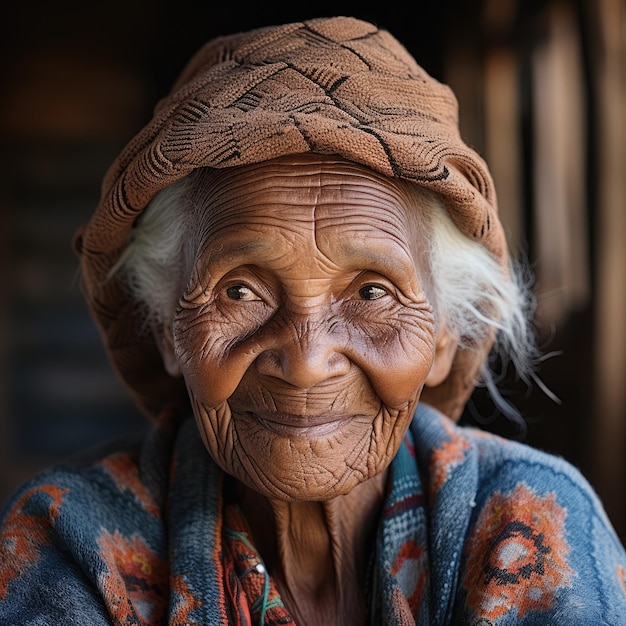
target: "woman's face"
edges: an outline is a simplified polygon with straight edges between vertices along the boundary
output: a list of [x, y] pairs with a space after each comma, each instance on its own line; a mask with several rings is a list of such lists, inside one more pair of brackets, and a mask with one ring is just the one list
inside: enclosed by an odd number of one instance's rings
[[443, 333], [438, 333], [433, 307], [427, 295], [429, 289], [422, 230], [406, 208], [417, 201], [408, 188], [357, 165], [329, 157], [299, 156], [213, 173], [203, 183], [202, 200], [191, 235], [199, 241], [189, 282], [172, 323], [161, 340], [165, 363], [170, 373], [184, 377], [200, 431], [209, 453], [224, 470], [264, 495], [287, 500], [324, 500], [344, 493], [387, 468], [399, 447], [425, 382], [436, 384], [446, 377], [451, 359]]

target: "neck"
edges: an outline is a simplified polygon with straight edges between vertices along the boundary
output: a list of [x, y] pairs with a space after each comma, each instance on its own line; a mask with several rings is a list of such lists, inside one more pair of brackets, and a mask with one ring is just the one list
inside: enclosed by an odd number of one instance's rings
[[241, 506], [251, 526], [258, 549], [275, 581], [284, 602], [297, 623], [312, 624], [366, 623], [366, 608], [364, 590], [367, 564], [375, 536], [376, 526], [384, 496], [386, 472], [355, 487], [349, 494], [322, 502], [288, 502], [266, 498], [243, 486], [239, 489]]

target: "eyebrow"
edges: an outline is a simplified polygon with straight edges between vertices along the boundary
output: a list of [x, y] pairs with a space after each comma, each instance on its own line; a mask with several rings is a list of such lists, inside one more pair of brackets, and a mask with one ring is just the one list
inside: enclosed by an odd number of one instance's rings
[[207, 262], [219, 262], [225, 260], [232, 261], [236, 261], [241, 258], [244, 258], [250, 254], [266, 248], [267, 242], [260, 240], [254, 240], [244, 241], [236, 240], [225, 243], [220, 243], [216, 245], [203, 246], [204, 250], [202, 252], [208, 255]]
[[[349, 266], [356, 270], [364, 269], [377, 272], [384, 276], [408, 279], [407, 270], [415, 270], [419, 276], [419, 269], [407, 250], [399, 259], [397, 255], [387, 254], [377, 252], [361, 245], [358, 246], [348, 239], [339, 244], [336, 249]], [[264, 239], [242, 241], [233, 237], [232, 241], [223, 242], [206, 248], [205, 253], [208, 264], [219, 264], [224, 263], [235, 264], [241, 261], [245, 262], [249, 261], [249, 256], [272, 248], [272, 240]]]
[[373, 269], [384, 275], [394, 275], [402, 277], [406, 277], [407, 268], [418, 270], [409, 252], [402, 250], [406, 253], [400, 257], [377, 252], [373, 250], [359, 246], [354, 246], [349, 240], [342, 242], [338, 250], [349, 259], [354, 259], [355, 262]]

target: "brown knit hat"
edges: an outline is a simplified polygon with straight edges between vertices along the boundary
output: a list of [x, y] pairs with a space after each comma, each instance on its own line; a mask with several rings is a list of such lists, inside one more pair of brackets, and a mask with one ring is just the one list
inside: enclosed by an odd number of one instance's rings
[[[345, 16], [259, 29], [211, 40], [192, 58], [168, 96], [158, 104], [152, 121], [131, 141], [111, 167], [104, 179], [100, 203], [91, 220], [78, 232], [75, 243], [80, 259], [85, 296], [114, 366], [140, 408], [152, 417], [167, 406], [186, 401], [184, 383], [167, 375], [153, 339], [140, 332], [136, 309], [122, 286], [106, 276], [124, 248], [133, 225], [155, 193], [201, 167], [225, 168], [264, 161], [283, 155], [311, 152], [338, 155], [392, 177], [413, 181], [440, 194], [455, 224], [469, 237], [480, 242], [505, 265], [507, 250], [497, 211], [493, 182], [484, 161], [461, 141], [458, 126], [457, 102], [451, 90], [429, 76], [391, 34], [369, 23]], [[425, 391], [428, 401], [456, 420], [474, 387], [476, 371], [491, 346], [486, 344], [479, 352], [458, 351], [450, 377], [437, 388]]]

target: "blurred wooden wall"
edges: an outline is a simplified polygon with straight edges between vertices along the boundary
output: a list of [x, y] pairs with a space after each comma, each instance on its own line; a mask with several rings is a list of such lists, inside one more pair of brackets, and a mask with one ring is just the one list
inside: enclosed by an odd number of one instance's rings
[[[492, 170], [498, 191], [502, 218], [507, 226], [511, 247], [530, 258], [535, 272], [538, 303], [538, 328], [548, 350], [563, 352], [544, 366], [541, 376], [562, 400], [560, 406], [528, 403], [531, 443], [568, 457], [582, 469], [595, 486], [620, 533], [625, 536], [626, 452], [626, 198], [626, 11], [622, 0], [600, 0], [525, 2], [518, 0], [485, 0], [466, 9], [468, 14], [450, 28], [443, 77], [455, 90], [460, 100], [463, 135], [484, 155]], [[555, 424], [537, 435], [532, 426], [533, 411], [537, 405], [552, 415], [541, 420]]]

